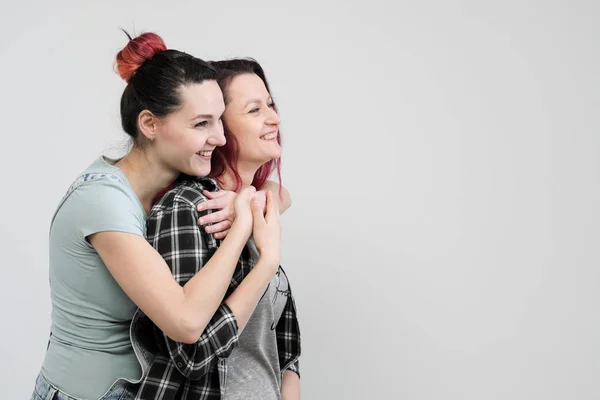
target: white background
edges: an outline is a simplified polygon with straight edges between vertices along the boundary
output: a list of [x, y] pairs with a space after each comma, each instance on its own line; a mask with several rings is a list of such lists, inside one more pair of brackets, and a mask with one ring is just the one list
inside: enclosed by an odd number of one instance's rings
[[1, 245], [0, 399], [29, 399], [44, 355], [50, 320], [47, 237], [51, 214], [73, 178], [102, 153], [119, 154], [127, 143], [119, 125], [119, 100], [124, 84], [112, 69], [115, 54], [128, 42], [119, 28], [160, 33], [167, 45], [208, 60], [251, 55], [264, 65], [281, 112], [284, 141], [283, 179], [293, 196], [293, 207], [283, 216], [283, 263], [291, 280], [299, 308], [303, 340], [302, 399], [600, 399], [600, 249], [599, 210], [600, 3], [593, 1], [309, 1], [2, 1], [0, 11]]

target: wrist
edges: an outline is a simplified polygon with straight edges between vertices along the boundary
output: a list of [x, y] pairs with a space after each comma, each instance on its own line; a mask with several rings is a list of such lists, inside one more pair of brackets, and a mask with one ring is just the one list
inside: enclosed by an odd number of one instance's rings
[[275, 270], [279, 267], [280, 263], [280, 258], [279, 254], [275, 254], [263, 252], [264, 253], [261, 253], [256, 265], [257, 266], [271, 270]]
[[242, 237], [244, 242], [245, 242], [249, 239], [252, 232], [252, 222], [245, 222], [240, 219], [236, 219], [232, 224], [229, 232], [227, 237], [232, 236], [236, 236]]
[[233, 222], [232, 223], [231, 229], [239, 230], [245, 232], [249, 232], [251, 233], [253, 225], [253, 222], [252, 217], [236, 216]]

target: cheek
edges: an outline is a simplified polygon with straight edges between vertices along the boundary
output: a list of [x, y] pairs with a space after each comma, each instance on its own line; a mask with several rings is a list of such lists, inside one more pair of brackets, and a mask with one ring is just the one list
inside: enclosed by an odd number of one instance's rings
[[171, 152], [182, 153], [195, 153], [199, 148], [203, 146], [206, 140], [206, 135], [203, 135], [193, 129], [185, 128], [180, 128], [176, 130], [171, 130], [163, 136], [164, 145], [169, 148]]
[[236, 132], [237, 133], [230, 132], [230, 136], [232, 136], [235, 140], [237, 142], [238, 148], [239, 153], [242, 154], [248, 149], [248, 143], [247, 139], [248, 139], [246, 135]]
[[182, 128], [172, 124], [166, 126], [162, 134], [162, 138], [165, 143], [172, 145], [182, 141], [185, 136]]
[[250, 117], [239, 118], [235, 118], [228, 123], [229, 131], [240, 141], [248, 142], [254, 137], [258, 138], [262, 129], [262, 125], [258, 118], [253, 117], [249, 116]]

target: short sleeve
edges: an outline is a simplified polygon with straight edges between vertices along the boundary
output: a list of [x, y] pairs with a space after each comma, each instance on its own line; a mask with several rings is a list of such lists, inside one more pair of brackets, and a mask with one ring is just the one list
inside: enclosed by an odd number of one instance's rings
[[63, 216], [72, 220], [77, 228], [78, 236], [84, 239], [95, 233], [107, 231], [112, 231], [136, 234], [145, 237], [145, 212], [132, 189], [114, 177], [106, 176], [90, 182], [85, 183], [75, 189], [66, 200], [62, 208]]

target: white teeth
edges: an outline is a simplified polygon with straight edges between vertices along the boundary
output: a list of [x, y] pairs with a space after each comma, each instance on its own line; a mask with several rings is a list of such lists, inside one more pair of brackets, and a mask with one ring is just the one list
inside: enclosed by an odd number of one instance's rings
[[261, 137], [261, 139], [266, 140], [271, 140], [276, 138], [277, 136], [277, 134], [275, 133], [271, 133], [273, 134], [268, 134]]
[[213, 151], [202, 151], [195, 153], [201, 156], [205, 156], [207, 157], [211, 156], [212, 152]]

